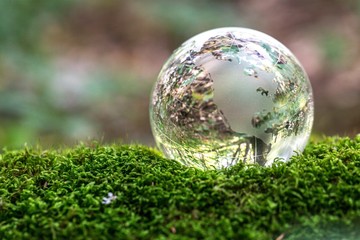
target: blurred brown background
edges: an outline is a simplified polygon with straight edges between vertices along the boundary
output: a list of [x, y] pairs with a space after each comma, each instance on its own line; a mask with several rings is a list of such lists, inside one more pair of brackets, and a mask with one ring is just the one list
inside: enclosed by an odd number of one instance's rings
[[151, 0], [125, 1], [35, 0], [31, 1], [13, 0], [0, 2], [0, 147], [20, 147], [26, 142], [32, 144], [38, 143], [44, 146], [70, 145], [78, 142], [96, 139], [105, 142], [133, 142], [153, 145], [148, 116], [148, 107], [150, 91], [164, 62], [175, 48], [192, 36], [203, 31], [218, 27], [232, 26], [253, 28], [273, 36], [293, 51], [305, 68], [313, 85], [316, 113], [313, 133], [331, 135], [354, 135], [360, 132], [360, 0], [228, 0], [224, 1], [206, 0], [192, 1]]

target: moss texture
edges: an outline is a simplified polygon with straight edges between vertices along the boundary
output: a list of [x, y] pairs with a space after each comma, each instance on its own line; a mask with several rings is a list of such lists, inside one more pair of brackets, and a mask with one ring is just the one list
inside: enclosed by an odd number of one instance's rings
[[[4, 151], [0, 156], [0, 239], [279, 239], [358, 239], [360, 231], [360, 136], [353, 138], [327, 138], [308, 145], [303, 154], [297, 155], [288, 163], [279, 162], [268, 168], [257, 166], [246, 167], [241, 165], [222, 171], [203, 171], [185, 167], [173, 161], [167, 160], [155, 151], [144, 146], [128, 145], [103, 146], [96, 144], [89, 146], [81, 145], [72, 149], [60, 150], [44, 150], [26, 148], [18, 151]], [[111, 192], [117, 197], [109, 198], [107, 204], [102, 201]]]

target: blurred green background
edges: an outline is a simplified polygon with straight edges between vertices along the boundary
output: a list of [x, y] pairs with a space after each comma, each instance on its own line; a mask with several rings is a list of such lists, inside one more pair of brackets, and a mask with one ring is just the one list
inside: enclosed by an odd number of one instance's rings
[[185, 0], [181, 1], [161, 0], [123, 1], [107, 0], [103, 1], [49, 0], [1, 0], [0, 5], [0, 148], [5, 146], [15, 148], [28, 144], [40, 144], [46, 147], [75, 144], [79, 141], [99, 140], [103, 142], [133, 142], [154, 145], [149, 125], [148, 108], [150, 91], [164, 62], [179, 45], [193, 35], [212, 28], [228, 26], [248, 27], [262, 31], [276, 38], [292, 50], [304, 66], [312, 82], [315, 98], [315, 114], [314, 133], [332, 135], [354, 135], [360, 132], [360, 0], [267, 0], [227, 0], [223, 1], [207, 0]]

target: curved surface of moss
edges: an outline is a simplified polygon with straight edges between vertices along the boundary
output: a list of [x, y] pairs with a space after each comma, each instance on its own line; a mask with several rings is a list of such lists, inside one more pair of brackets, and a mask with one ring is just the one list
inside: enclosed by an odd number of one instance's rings
[[94, 146], [81, 145], [72, 149], [43, 151], [27, 148], [15, 151], [4, 151], [0, 156], [0, 239], [278, 239], [355, 239], [359, 236], [360, 212], [360, 136], [353, 138], [327, 138], [315, 143], [310, 143], [302, 154], [296, 156], [288, 163], [279, 162], [271, 167], [249, 166], [238, 165], [230, 169], [219, 171], [203, 171], [185, 167], [164, 158], [155, 151], [143, 146], [130, 145]]

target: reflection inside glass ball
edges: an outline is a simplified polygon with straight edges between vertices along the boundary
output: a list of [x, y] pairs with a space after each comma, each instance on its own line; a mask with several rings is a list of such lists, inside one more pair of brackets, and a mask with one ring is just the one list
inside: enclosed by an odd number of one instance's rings
[[287, 161], [294, 154], [303, 150], [310, 135], [313, 119], [313, 102], [311, 86], [307, 75], [293, 54], [283, 45], [266, 34], [253, 30], [241, 28], [221, 28], [208, 31], [195, 36], [180, 46], [163, 66], [153, 90], [150, 105], [150, 119], [153, 132], [157, 145], [167, 157], [178, 161], [186, 165], [204, 169], [229, 167], [239, 162], [269, 166], [277, 159]]

